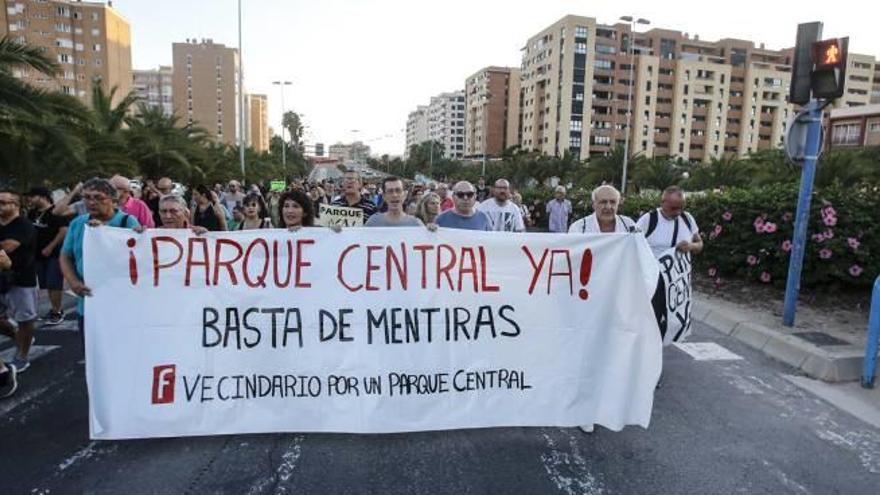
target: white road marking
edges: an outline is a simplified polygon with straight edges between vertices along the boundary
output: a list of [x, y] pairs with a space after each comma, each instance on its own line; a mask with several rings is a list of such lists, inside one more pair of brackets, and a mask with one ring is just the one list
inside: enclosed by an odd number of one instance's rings
[[293, 475], [302, 451], [301, 445], [304, 439], [303, 435], [296, 435], [289, 443], [285, 451], [281, 456], [281, 461], [271, 476], [258, 480], [248, 491], [248, 495], [254, 495], [263, 493], [270, 485], [275, 485], [274, 494], [281, 494], [288, 493], [288, 488], [285, 484]]
[[589, 464], [586, 459], [581, 453], [577, 443], [577, 438], [571, 433], [574, 429], [568, 429], [569, 448], [570, 452], [562, 452], [558, 450], [554, 439], [545, 432], [540, 433], [551, 451], [541, 455], [542, 464], [550, 479], [561, 493], [572, 495], [576, 494], [587, 495], [602, 494], [604, 490], [602, 483], [591, 473]]
[[[59, 348], [59, 346], [53, 345], [35, 345], [30, 348], [29, 359], [32, 363], [36, 360]], [[7, 363], [13, 360], [18, 350], [14, 347], [13, 347], [0, 352], [0, 359]]]
[[674, 345], [689, 355], [695, 360], [700, 361], [742, 360], [742, 357], [715, 343], [709, 342], [696, 342], [692, 343], [675, 343]]

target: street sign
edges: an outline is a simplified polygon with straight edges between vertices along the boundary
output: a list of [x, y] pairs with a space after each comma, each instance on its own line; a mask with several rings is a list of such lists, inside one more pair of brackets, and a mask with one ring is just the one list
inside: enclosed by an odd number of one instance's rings
[[[784, 144], [784, 151], [790, 163], [799, 167], [803, 166], [806, 157], [807, 137], [810, 121], [809, 112], [804, 111], [794, 116], [788, 124]], [[824, 135], [824, 128], [820, 131], [819, 142], [819, 157], [823, 149]]]
[[286, 181], [282, 180], [272, 180], [270, 183], [270, 191], [274, 192], [279, 191], [277, 192], [283, 191], [286, 187]]

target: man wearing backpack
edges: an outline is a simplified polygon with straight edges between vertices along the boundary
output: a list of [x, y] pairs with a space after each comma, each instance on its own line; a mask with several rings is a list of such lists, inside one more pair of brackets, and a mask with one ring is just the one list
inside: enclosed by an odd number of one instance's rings
[[637, 228], [643, 232], [655, 257], [659, 259], [665, 251], [672, 247], [676, 247], [680, 251], [696, 254], [702, 251], [703, 244], [696, 221], [688, 212], [684, 211], [685, 201], [684, 191], [679, 186], [670, 186], [664, 190], [661, 200], [661, 207], [653, 210], [641, 216], [636, 224]]
[[83, 245], [86, 226], [98, 226], [102, 225], [135, 229], [140, 228], [140, 224], [136, 218], [119, 210], [116, 206], [118, 198], [118, 191], [107, 179], [93, 178], [84, 183], [82, 187], [82, 194], [88, 213], [79, 216], [72, 220], [62, 246], [59, 260], [64, 277], [73, 292], [79, 297], [77, 307], [79, 315], [78, 320], [80, 332], [84, 330], [84, 297], [91, 295], [91, 290], [85, 283], [86, 276], [83, 272]]
[[[661, 199], [661, 207], [644, 214], [637, 222], [637, 228], [643, 232], [656, 259], [662, 258], [664, 252], [674, 247], [680, 252], [696, 254], [703, 250], [703, 242], [696, 222], [692, 216], [684, 210], [685, 202], [684, 190], [677, 186], [670, 186], [664, 190]], [[666, 287], [661, 274], [652, 300], [652, 304], [659, 327], [661, 338], [665, 338], [667, 327], [667, 310]], [[657, 389], [662, 385], [658, 380]]]

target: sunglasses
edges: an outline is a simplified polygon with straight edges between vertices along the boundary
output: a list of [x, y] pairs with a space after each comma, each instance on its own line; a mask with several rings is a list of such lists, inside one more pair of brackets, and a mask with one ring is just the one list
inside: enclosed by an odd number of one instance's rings
[[455, 196], [460, 199], [469, 199], [474, 197], [475, 196], [475, 192], [467, 192], [457, 191], [459, 192], [455, 192]]

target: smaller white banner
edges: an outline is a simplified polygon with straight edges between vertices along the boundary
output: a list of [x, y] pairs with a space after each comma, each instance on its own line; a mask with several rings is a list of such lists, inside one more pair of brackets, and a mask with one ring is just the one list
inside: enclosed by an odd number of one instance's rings
[[684, 253], [674, 248], [669, 248], [658, 260], [663, 288], [664, 301], [666, 310], [665, 321], [659, 322], [663, 339], [664, 346], [683, 341], [690, 335], [692, 327], [691, 311], [692, 307], [691, 273], [692, 269], [692, 258], [690, 253]]
[[337, 226], [347, 227], [362, 226], [364, 223], [363, 211], [358, 208], [320, 204], [319, 209], [319, 216], [318, 221], [320, 225], [327, 226]]

